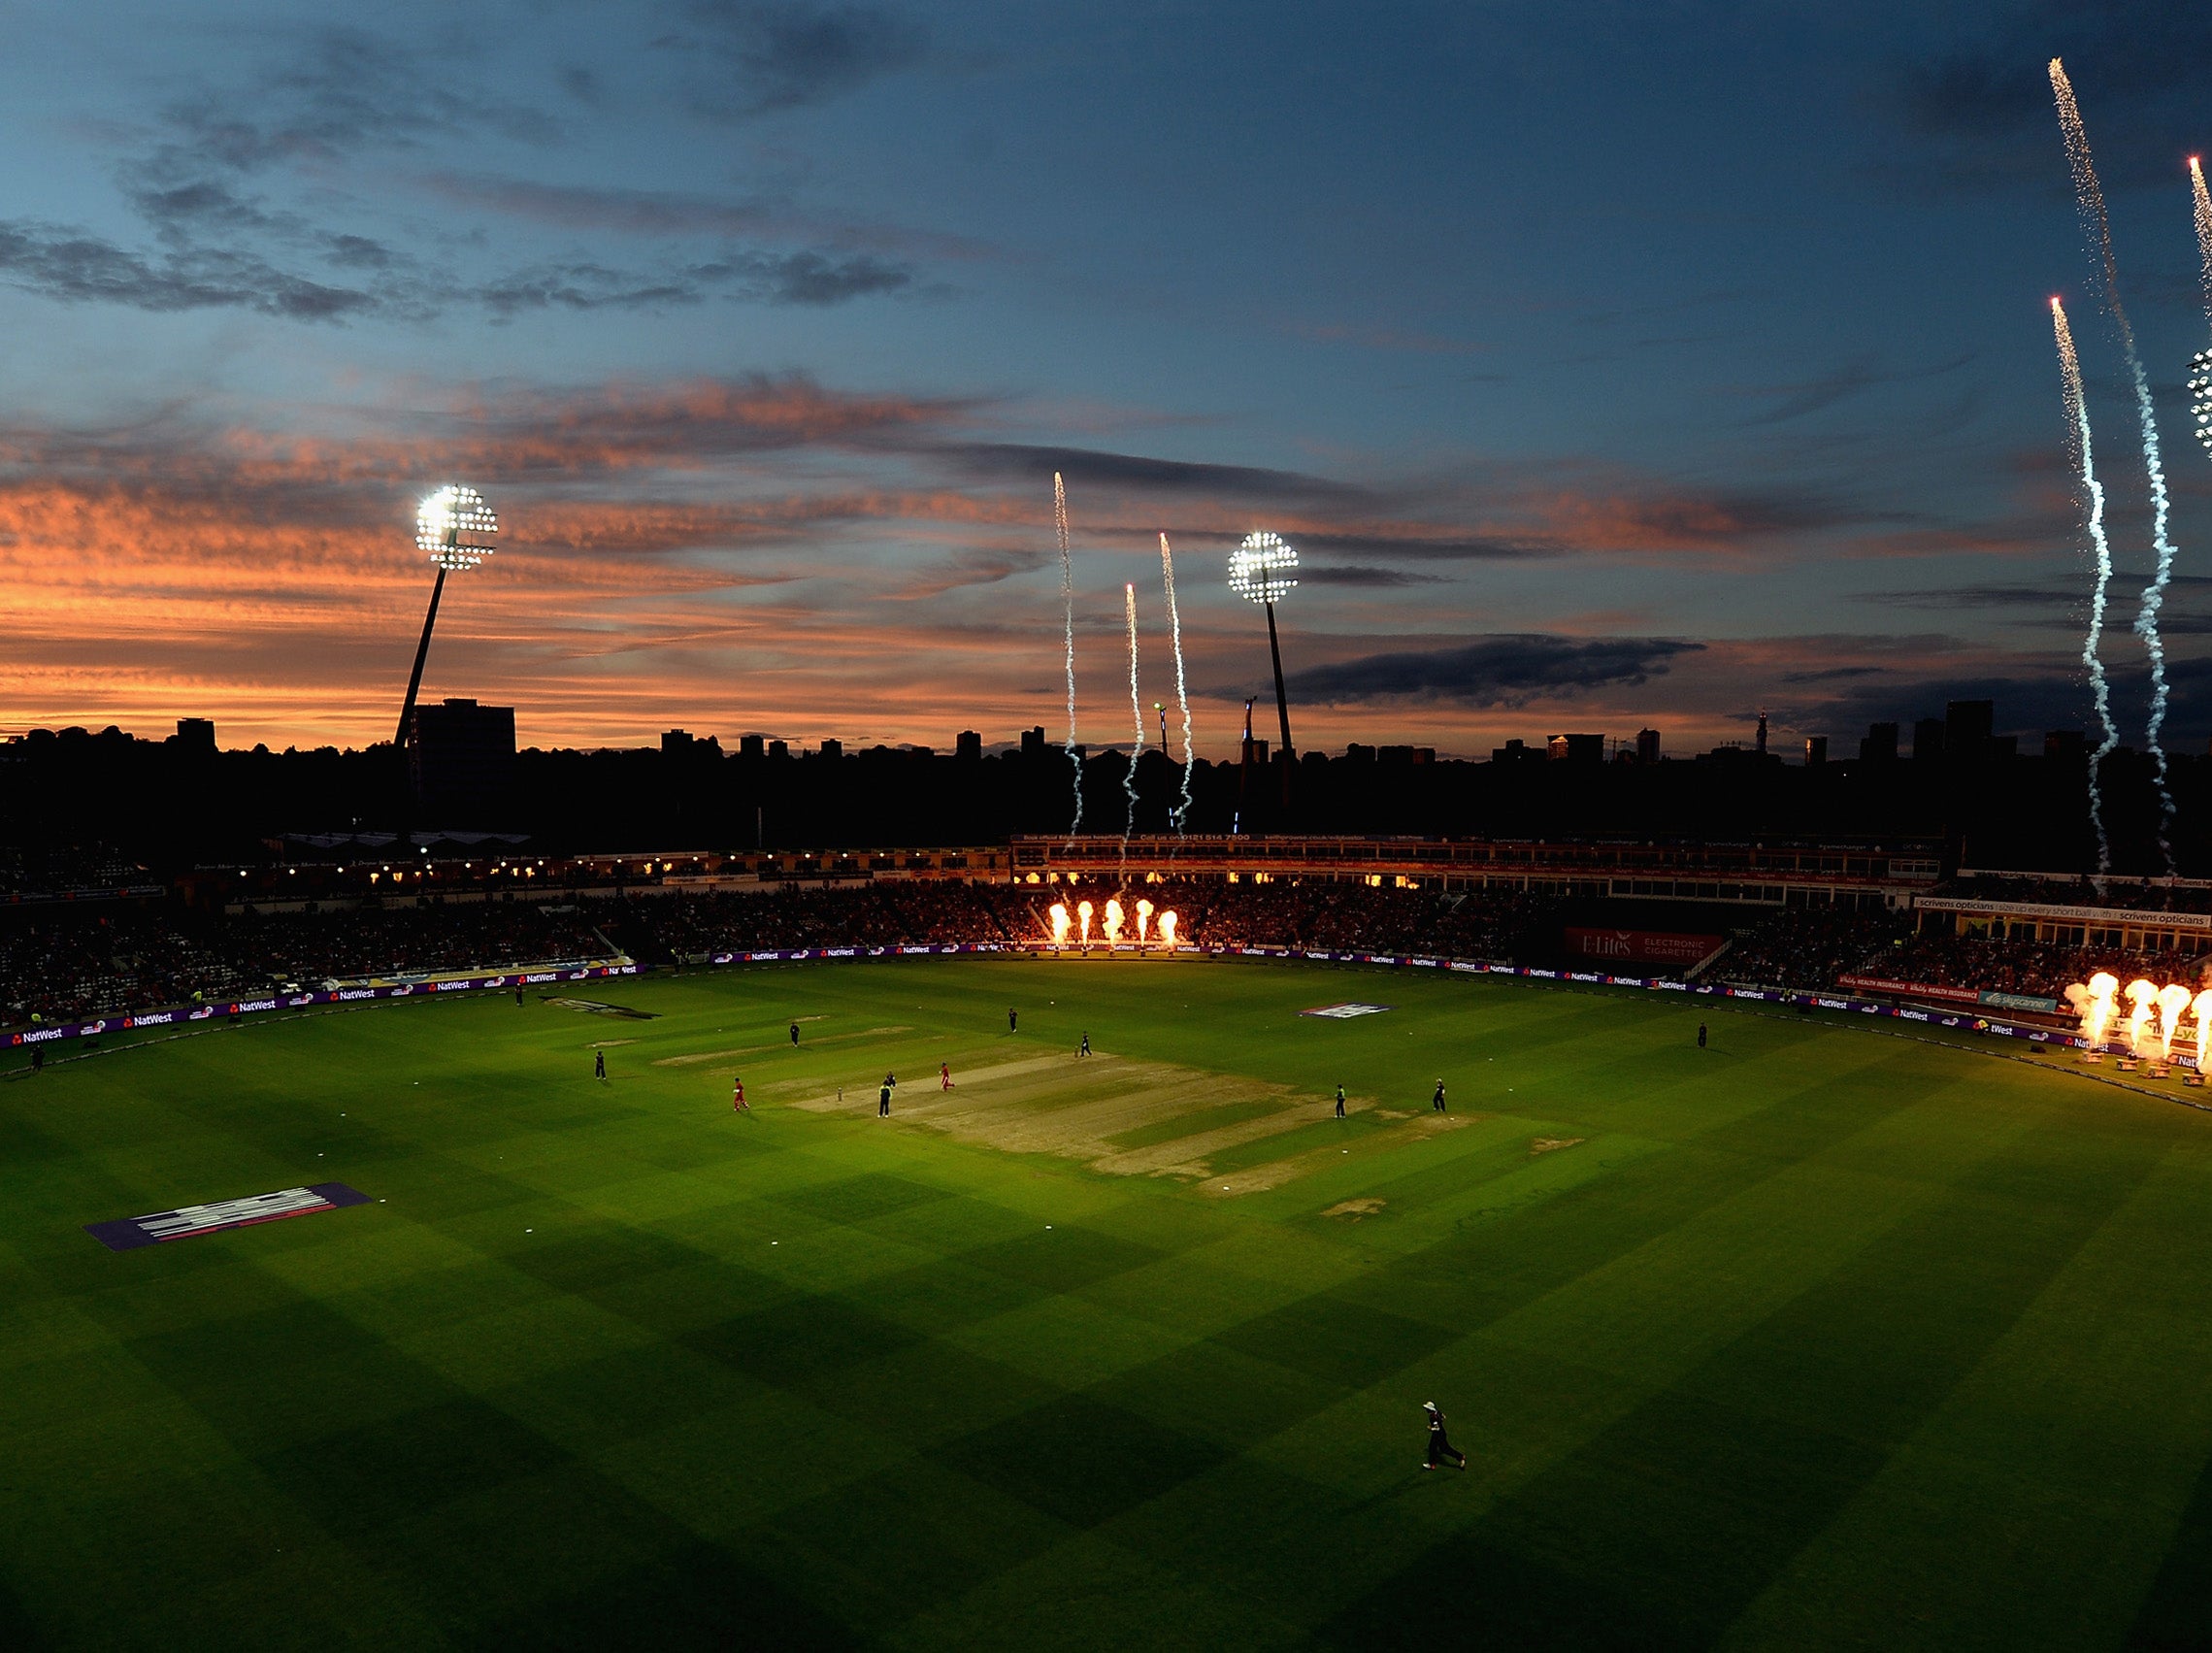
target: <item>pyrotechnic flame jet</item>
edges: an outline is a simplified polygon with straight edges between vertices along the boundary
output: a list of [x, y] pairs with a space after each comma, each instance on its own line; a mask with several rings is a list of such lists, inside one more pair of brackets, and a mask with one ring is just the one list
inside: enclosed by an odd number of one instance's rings
[[1064, 946], [1070, 930], [1070, 915], [1065, 904], [1056, 902], [1048, 909], [1052, 940], [1052, 943], [1056, 948]]
[[2065, 989], [2064, 996], [2082, 1017], [2082, 1033], [2087, 1050], [2096, 1051], [2103, 1044], [2117, 1010], [2116, 997], [2119, 990], [2118, 978], [2106, 971], [2093, 974], [2087, 983], [2072, 984]]
[[2192, 994], [2185, 985], [2169, 984], [2161, 989], [2156, 1000], [2159, 1018], [2160, 1061], [2170, 1063], [2174, 1037], [2183, 1014], [2191, 1006]]
[[1139, 899], [1136, 905], [1138, 942], [1141, 945], [1146, 942], [1149, 924], [1154, 911], [1154, 905], [1145, 899]]
[[1090, 938], [1091, 924], [1094, 911], [1093, 905], [1087, 899], [1078, 903], [1076, 910], [1079, 923], [1079, 932], [1082, 944], [1087, 945]]
[[2096, 473], [2091, 431], [2077, 353], [2063, 304], [2055, 295], [2050, 301], [2068, 422], [2067, 439], [2084, 489], [2088, 510], [2087, 526], [2096, 565], [2088, 629], [2080, 656], [2087, 670], [2104, 738], [2089, 760], [2087, 778], [2090, 812], [2097, 843], [2099, 875], [2110, 872], [2109, 840], [2101, 807], [2101, 764], [2118, 745], [2120, 737], [2112, 716], [2107, 682], [2101, 660], [2101, 638], [2113, 562], [2104, 522], [2104, 492]]
[[1109, 898], [1105, 907], [1103, 927], [1106, 941], [1109, 946], [1116, 944], [1124, 923], [1124, 910], [1118, 900]]
[[2212, 988], [2196, 994], [2192, 1007], [2196, 1028], [2196, 1067], [2200, 1075], [2206, 1073], [2208, 1058], [2212, 1058]]
[[2150, 389], [2131, 326], [2120, 297], [2108, 215], [2073, 90], [2060, 59], [2051, 59], [2048, 68], [2076, 191], [2079, 212], [2098, 256], [2104, 300], [2121, 341], [2134, 390], [2153, 509], [2153, 541], [2157, 561], [2153, 579], [2144, 589], [2133, 630], [2143, 641], [2151, 665], [2152, 704], [2146, 733], [2154, 759], [2161, 810], [2159, 841], [2166, 871], [2171, 872], [2170, 827], [2174, 810], [2162, 736], [2168, 699], [2164, 653], [2159, 619], [2176, 553], [2167, 534], [2169, 500]]
[[2132, 1008], [2129, 1018], [2127, 1035], [2131, 1054], [2139, 1058], [2143, 1055], [2143, 1042], [2153, 1016], [2159, 990], [2155, 984], [2145, 979], [2138, 979], [2126, 986], [2126, 996]]
[[1172, 951], [1175, 945], [1175, 936], [1178, 920], [1177, 913], [1172, 909], [1166, 909], [1159, 914], [1159, 931], [1161, 943]]

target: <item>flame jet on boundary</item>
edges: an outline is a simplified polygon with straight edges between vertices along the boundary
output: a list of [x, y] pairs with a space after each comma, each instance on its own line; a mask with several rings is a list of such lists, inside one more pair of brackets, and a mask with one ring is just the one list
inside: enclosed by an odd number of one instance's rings
[[2054, 296], [2050, 302], [2056, 341], [2061, 362], [2068, 425], [2067, 441], [2082, 480], [2088, 508], [2087, 526], [2096, 568], [2088, 629], [2080, 657], [2087, 670], [2104, 737], [2088, 763], [2088, 788], [2091, 816], [2097, 842], [2099, 874], [2110, 872], [2110, 844], [2103, 814], [2100, 785], [2100, 764], [2117, 746], [2120, 739], [2111, 714], [2107, 681], [2099, 654], [2113, 561], [2104, 523], [2105, 495], [2096, 474], [2092, 439], [2077, 352], [2061, 300]]
[[2153, 579], [2145, 587], [2132, 630], [2143, 641], [2151, 665], [2152, 703], [2146, 735], [2154, 760], [2161, 809], [2159, 843], [2166, 872], [2172, 869], [2170, 831], [2174, 809], [2162, 735], [2168, 700], [2164, 651], [2158, 619], [2172, 574], [2175, 551], [2167, 533], [2169, 502], [2151, 394], [2132, 328], [2120, 297], [2108, 215], [2074, 93], [2061, 59], [2054, 57], [2047, 66], [2075, 187], [2078, 210], [2098, 256], [2104, 302], [2118, 331], [2132, 383], [2153, 507], [2153, 540], [2157, 560]]

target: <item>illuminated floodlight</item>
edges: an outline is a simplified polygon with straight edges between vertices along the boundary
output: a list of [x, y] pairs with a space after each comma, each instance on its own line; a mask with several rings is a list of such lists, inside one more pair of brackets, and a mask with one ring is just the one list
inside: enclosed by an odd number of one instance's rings
[[448, 483], [428, 494], [417, 507], [416, 546], [428, 555], [438, 570], [395, 736], [395, 745], [405, 748], [412, 738], [418, 691], [446, 575], [478, 567], [494, 550], [489, 539], [498, 532], [498, 520], [479, 491], [466, 484]]
[[457, 571], [476, 567], [494, 550], [488, 540], [499, 531], [496, 516], [479, 492], [469, 485], [448, 483], [425, 497], [418, 508], [416, 544], [444, 571]]
[[2197, 440], [2212, 455], [2212, 349], [2196, 353], [2192, 357], [2188, 381]]
[[[1298, 553], [1278, 534], [1262, 530], [1248, 534], [1231, 555], [1228, 579], [1235, 593], [1266, 609], [1281, 740], [1283, 801], [1286, 809], [1290, 802], [1291, 763], [1294, 757], [1274, 612], [1275, 603], [1297, 586]], [[1250, 753], [1249, 707], [1247, 703], [1246, 752]]]
[[1260, 531], [1247, 535], [1230, 557], [1229, 580], [1234, 591], [1251, 602], [1271, 606], [1297, 585], [1298, 552], [1273, 532]]

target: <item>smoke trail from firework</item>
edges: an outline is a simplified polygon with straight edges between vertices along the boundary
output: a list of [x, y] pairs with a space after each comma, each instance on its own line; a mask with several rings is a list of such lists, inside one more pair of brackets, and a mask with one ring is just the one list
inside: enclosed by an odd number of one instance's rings
[[2191, 156], [2188, 163], [2191, 176], [2195, 224], [2200, 251], [2200, 282], [2208, 314], [2212, 317], [2212, 195], [2208, 195], [2199, 156]]
[[1073, 613], [1073, 591], [1070, 531], [1063, 478], [1057, 471], [1054, 476], [1054, 504], [1056, 532], [1061, 563], [1065, 627], [1066, 685], [1068, 729], [1066, 750], [1073, 770], [1073, 812], [1069, 840], [1071, 849], [1079, 831], [1082, 817], [1082, 762], [1076, 750], [1076, 700]]
[[1159, 537], [1175, 674], [1175, 679], [1182, 729], [1183, 752], [1180, 803], [1172, 815], [1178, 837], [1184, 834], [1187, 816], [1192, 805], [1192, 720], [1187, 693], [1172, 551], [1168, 538], [1164, 532]]
[[2093, 235], [2100, 263], [2105, 302], [2120, 336], [2134, 390], [2153, 506], [2153, 542], [2158, 556], [2154, 576], [2144, 591], [2132, 630], [2144, 643], [2151, 666], [2152, 703], [2146, 735], [2154, 759], [2161, 809], [2159, 843], [2167, 871], [2172, 864], [2169, 831], [2174, 810], [2162, 734], [2168, 699], [2163, 645], [2158, 622], [2176, 554], [2166, 533], [2169, 505], [2159, 438], [2148, 383], [2131, 327], [2120, 298], [2108, 216], [2073, 91], [2060, 59], [2050, 60], [2049, 72], [2085, 229]]
[[1122, 840], [1122, 876], [1126, 879], [1126, 857], [1129, 841], [1134, 828], [1138, 800], [1137, 774], [1138, 760], [1144, 746], [1144, 723], [1139, 690], [1139, 664], [1137, 619], [1133, 583], [1124, 583], [1130, 664], [1130, 687], [1135, 738], [1125, 774], [1125, 792], [1127, 800], [1127, 812]]
[[2089, 508], [2087, 524], [2095, 558], [2096, 576], [2091, 602], [2089, 627], [2081, 654], [2104, 736], [2090, 761], [2088, 776], [2090, 810], [2097, 841], [2099, 874], [2110, 872], [2110, 845], [2102, 811], [2100, 764], [2118, 745], [2119, 736], [2111, 714], [2107, 682], [2100, 657], [2101, 635], [2113, 564], [2104, 524], [2104, 493], [2096, 474], [2091, 430], [2077, 354], [2063, 305], [2057, 297], [2050, 300], [2054, 328], [2062, 368], [2068, 444], [2080, 474]]

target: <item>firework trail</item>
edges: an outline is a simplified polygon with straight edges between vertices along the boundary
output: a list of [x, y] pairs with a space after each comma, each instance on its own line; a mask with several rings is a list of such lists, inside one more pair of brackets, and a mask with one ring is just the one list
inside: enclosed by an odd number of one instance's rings
[[1139, 664], [1137, 619], [1133, 583], [1125, 583], [1125, 598], [1130, 664], [1130, 686], [1135, 734], [1135, 741], [1125, 772], [1125, 788], [1127, 811], [1121, 844], [1121, 877], [1126, 883], [1126, 857], [1138, 805], [1137, 770], [1139, 758], [1144, 747], [1144, 723], [1139, 692]]
[[2144, 644], [2151, 665], [2152, 702], [2146, 736], [2154, 758], [2161, 810], [2159, 843], [2167, 872], [2172, 864], [2169, 834], [2174, 809], [2162, 735], [2168, 698], [2163, 646], [2158, 619], [2172, 573], [2175, 550], [2167, 536], [2168, 500], [2158, 431], [2149, 388], [2131, 326], [2120, 298], [2108, 216], [2073, 91], [2060, 59], [2050, 60], [2049, 72], [2085, 230], [2092, 235], [2099, 258], [2105, 303], [2119, 334], [2132, 382], [2153, 506], [2153, 542], [2158, 556], [2154, 576], [2144, 591], [2132, 629]]
[[1073, 812], [1068, 845], [1072, 849], [1082, 820], [1082, 761], [1076, 750], [1076, 700], [1073, 616], [1073, 592], [1070, 531], [1063, 478], [1057, 471], [1054, 475], [1054, 504], [1056, 534], [1061, 564], [1065, 628], [1066, 688], [1068, 728], [1066, 750], [1073, 770]]
[[2100, 764], [2117, 747], [2119, 736], [2111, 715], [2107, 683], [2100, 657], [2100, 644], [2112, 569], [2110, 548], [2103, 522], [2104, 493], [2096, 474], [2090, 425], [2077, 354], [2062, 302], [2054, 296], [2050, 305], [2063, 376], [2064, 403], [2068, 420], [2067, 441], [2081, 477], [2089, 510], [2087, 524], [2096, 566], [2088, 631], [2081, 656], [2088, 673], [2104, 738], [2089, 761], [2088, 782], [2091, 817], [2097, 837], [2099, 874], [2110, 872], [2110, 851], [2100, 791]]
[[1160, 536], [1164, 581], [1175, 672], [1175, 682], [1182, 728], [1183, 751], [1180, 803], [1173, 812], [1173, 823], [1179, 838], [1184, 834], [1187, 816], [1192, 805], [1192, 722], [1187, 693], [1172, 551], [1168, 538], [1163, 531]]
[[2195, 224], [2200, 251], [2200, 282], [2208, 314], [2212, 318], [2212, 195], [2208, 195], [2199, 156], [2191, 156], [2188, 162], [2192, 183]]

